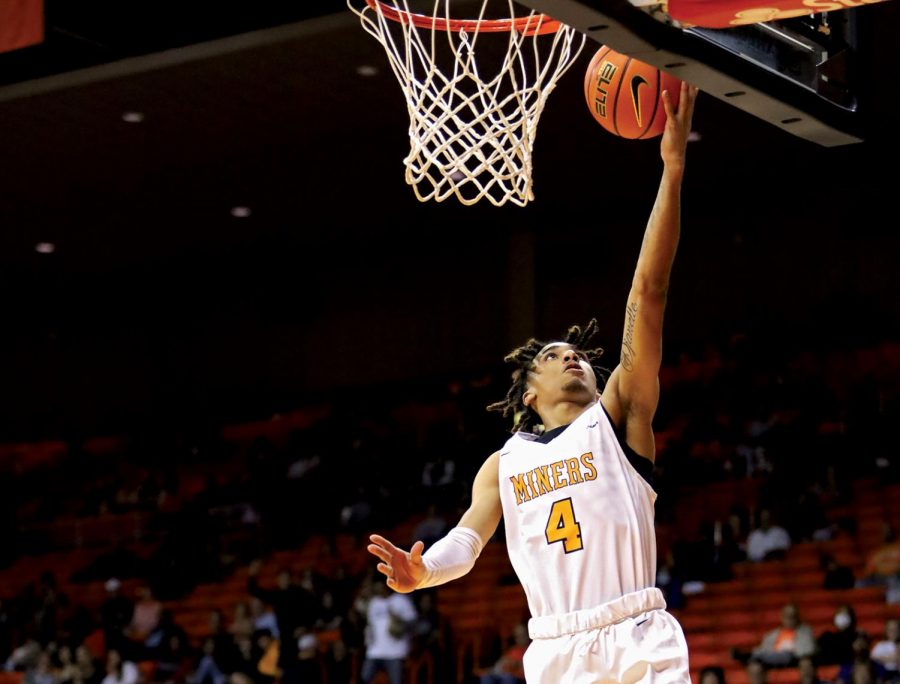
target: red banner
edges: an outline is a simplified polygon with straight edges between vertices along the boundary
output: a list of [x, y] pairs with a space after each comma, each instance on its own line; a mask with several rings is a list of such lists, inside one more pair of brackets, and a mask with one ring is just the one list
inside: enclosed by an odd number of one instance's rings
[[834, 11], [876, 3], [884, 0], [772, 0], [768, 3], [764, 0], [669, 0], [668, 13], [672, 18], [689, 25], [711, 28], [726, 28], [739, 25], [757, 23], [806, 15], [829, 11]]
[[0, 53], [14, 50], [44, 42], [44, 25], [43, 0], [0, 0]]

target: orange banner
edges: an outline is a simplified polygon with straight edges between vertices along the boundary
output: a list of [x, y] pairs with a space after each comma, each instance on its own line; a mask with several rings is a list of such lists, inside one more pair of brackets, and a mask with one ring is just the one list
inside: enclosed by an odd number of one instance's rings
[[43, 0], [0, 0], [0, 53], [10, 51], [44, 42], [44, 23]]
[[739, 25], [750, 24], [813, 14], [828, 11], [834, 11], [876, 3], [884, 0], [773, 0], [769, 2], [761, 0], [706, 0], [669, 0], [668, 13], [671, 17], [686, 24], [708, 28], [726, 28]]

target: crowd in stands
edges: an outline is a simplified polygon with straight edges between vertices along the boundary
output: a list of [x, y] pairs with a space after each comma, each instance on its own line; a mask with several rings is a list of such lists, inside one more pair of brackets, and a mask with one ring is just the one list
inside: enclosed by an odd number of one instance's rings
[[[434, 682], [457, 682], [453, 629], [437, 608], [438, 589], [406, 596], [388, 594], [370, 562], [348, 566], [327, 552], [315, 567], [274, 569], [264, 559], [274, 551], [299, 547], [313, 532], [328, 538], [350, 534], [361, 549], [368, 534], [417, 516], [413, 537], [431, 544], [458, 520], [478, 465], [504, 438], [506, 428], [483, 407], [505, 393], [506, 377], [498, 374], [442, 384], [439, 389], [400, 389], [373, 408], [371, 403], [337, 399], [309, 426], [293, 429], [281, 440], [263, 436], [235, 445], [215, 432], [163, 441], [91, 461], [74, 445], [53, 476], [38, 473], [11, 500], [18, 536], [7, 564], [23, 553], [47, 551], [27, 531], [59, 518], [142, 512], [150, 516], [145, 557], [114, 545], [66, 578], [49, 572], [14, 594], [0, 585], [0, 661], [30, 684], [136, 684], [143, 681], [200, 684], [252, 684], [369, 681], [378, 673], [399, 684], [406, 662], [428, 655]], [[732, 576], [735, 565], [784, 558], [795, 543], [855, 534], [852, 521], [833, 520], [826, 511], [849, 500], [852, 479], [875, 474], [885, 482], [898, 481], [900, 455], [884, 449], [881, 439], [900, 412], [897, 346], [885, 345], [879, 353], [891, 363], [858, 369], [859, 350], [778, 352], [737, 335], [721, 345], [683, 354], [662, 370], [663, 398], [658, 416], [657, 523], [677, 527], [679, 496], [686, 486], [749, 479], [760, 483], [757, 500], [734, 505], [727, 516], [702, 521], [694, 534], [683, 534], [662, 548], [659, 580], [672, 609], [689, 605], [691, 593]], [[898, 682], [899, 623], [890, 620], [878, 636], [857, 630], [852, 605], [835, 613], [833, 631], [814, 635], [795, 605], [787, 605], [777, 626], [749, 652], [735, 652], [751, 681], [765, 681], [770, 668], [797, 667], [803, 681], [816, 681], [817, 667], [828, 662], [841, 666], [838, 680], [844, 684]], [[211, 613], [205, 636], [188, 635], [173, 608], [199, 584], [223, 580], [238, 570], [248, 575], [244, 600]], [[825, 588], [882, 585], [900, 601], [900, 547], [887, 527], [884, 542], [860, 574], [823, 555], [822, 568]], [[519, 683], [527, 633], [496, 634], [480, 660], [459, 676], [486, 684]], [[103, 580], [107, 594], [99, 606], [79, 602], [78, 583]], [[723, 683], [725, 674], [712, 668], [701, 673], [700, 684]], [[123, 592], [124, 580], [140, 580], [140, 586]]]

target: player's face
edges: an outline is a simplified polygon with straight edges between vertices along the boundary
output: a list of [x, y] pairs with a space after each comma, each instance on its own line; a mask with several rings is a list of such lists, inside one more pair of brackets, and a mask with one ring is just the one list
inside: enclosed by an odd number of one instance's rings
[[529, 380], [530, 393], [542, 404], [558, 401], [581, 401], [590, 402], [596, 399], [597, 385], [595, 373], [585, 355], [567, 343], [552, 343], [545, 346], [535, 357]]

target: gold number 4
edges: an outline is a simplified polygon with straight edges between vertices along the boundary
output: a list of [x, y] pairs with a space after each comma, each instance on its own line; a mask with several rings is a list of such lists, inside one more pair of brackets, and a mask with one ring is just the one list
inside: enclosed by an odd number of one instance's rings
[[583, 549], [580, 523], [576, 521], [571, 497], [553, 502], [545, 531], [548, 545], [562, 541], [565, 554]]

